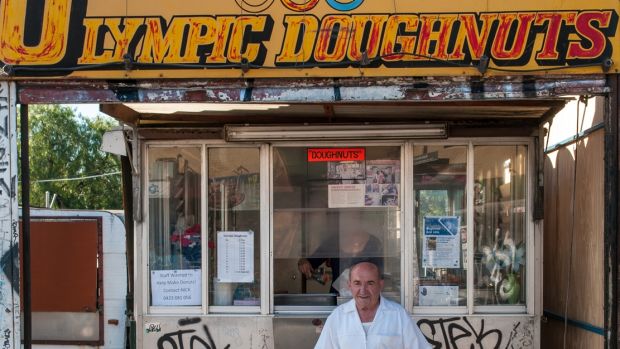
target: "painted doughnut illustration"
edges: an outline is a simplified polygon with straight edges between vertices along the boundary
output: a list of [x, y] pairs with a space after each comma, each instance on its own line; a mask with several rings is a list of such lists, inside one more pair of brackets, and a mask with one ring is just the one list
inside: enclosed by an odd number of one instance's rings
[[329, 5], [330, 6], [335, 9], [339, 11], [349, 11], [354, 9], [358, 7], [362, 4], [364, 0], [348, 0], [350, 1], [345, 0], [341, 1], [337, 0], [326, 0]]
[[264, 11], [270, 7], [273, 4], [274, 0], [235, 0], [238, 6], [245, 11], [251, 13], [259, 13]]
[[289, 9], [293, 11], [300, 12], [308, 11], [315, 7], [318, 4], [319, 0], [281, 0], [284, 5]]

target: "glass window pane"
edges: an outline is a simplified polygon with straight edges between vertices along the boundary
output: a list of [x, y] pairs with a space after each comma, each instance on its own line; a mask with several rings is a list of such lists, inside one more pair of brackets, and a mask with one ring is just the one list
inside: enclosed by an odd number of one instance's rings
[[416, 203], [416, 247], [414, 251], [414, 306], [465, 306], [467, 302], [467, 268], [466, 193], [467, 146], [425, 146], [414, 146], [414, 192]]
[[[201, 249], [202, 245], [200, 219], [201, 215], [201, 149], [197, 147], [154, 147], [149, 149], [148, 162], [149, 181], [148, 186], [149, 208], [149, 263], [151, 286], [151, 306], [178, 306], [201, 305]], [[191, 286], [179, 288], [181, 283]]]
[[525, 304], [525, 284], [526, 222], [527, 146], [514, 145], [516, 146], [475, 146], [474, 151], [474, 253], [474, 264], [475, 305]]
[[208, 153], [208, 185], [209, 189], [208, 208], [209, 304], [217, 306], [260, 306], [260, 198], [260, 157], [258, 148], [209, 148]]
[[347, 300], [350, 296], [347, 283], [349, 267], [359, 261], [367, 260], [377, 263], [382, 269], [385, 282], [384, 295], [396, 301], [400, 302], [400, 241], [401, 231], [400, 208], [400, 187], [401, 181], [400, 146], [354, 147], [354, 151], [361, 151], [365, 155], [351, 159], [344, 159], [340, 156], [353, 148], [283, 147], [274, 148], [273, 183], [274, 282], [275, 306], [293, 305], [328, 306]]

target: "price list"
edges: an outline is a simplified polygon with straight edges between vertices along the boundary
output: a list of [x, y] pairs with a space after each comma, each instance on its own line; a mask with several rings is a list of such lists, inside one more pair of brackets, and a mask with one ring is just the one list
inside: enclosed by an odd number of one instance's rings
[[225, 231], [218, 232], [217, 251], [217, 260], [218, 282], [243, 282], [248, 283], [254, 281], [254, 231], [235, 231], [233, 232]]

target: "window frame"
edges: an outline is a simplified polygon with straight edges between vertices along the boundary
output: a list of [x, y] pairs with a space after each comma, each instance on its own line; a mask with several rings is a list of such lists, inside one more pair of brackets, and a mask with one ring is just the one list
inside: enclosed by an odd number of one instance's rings
[[[542, 290], [541, 286], [534, 284], [535, 277], [542, 272], [542, 259], [536, 249], [535, 241], [536, 237], [534, 234], [535, 229], [533, 217], [534, 179], [536, 174], [535, 151], [534, 138], [507, 138], [499, 140], [498, 139], [486, 140], [474, 139], [470, 140], [470, 151], [472, 161], [467, 165], [471, 167], [471, 172], [468, 171], [468, 183], [471, 196], [468, 192], [468, 207], [471, 200], [471, 209], [467, 213], [472, 216], [470, 221], [468, 217], [468, 263], [473, 267], [473, 189], [474, 161], [474, 147], [479, 146], [502, 146], [523, 145], [527, 147], [526, 172], [526, 182], [525, 195], [526, 211], [525, 220], [526, 256], [525, 260], [526, 298], [525, 304], [521, 305], [488, 305], [482, 306], [473, 304], [474, 296], [474, 289], [470, 288], [471, 296], [468, 293], [468, 304], [469, 314], [522, 314], [535, 315], [535, 293], [542, 293], [537, 291], [539, 287]], [[471, 276], [471, 283], [473, 286], [474, 280], [473, 270]], [[534, 262], [537, 260], [541, 262], [538, 265]], [[468, 285], [470, 280], [468, 274]]]
[[[274, 207], [273, 204], [273, 158], [274, 148], [282, 147], [296, 148], [327, 147], [354, 147], [385, 146], [400, 147], [401, 175], [401, 186], [400, 190], [403, 194], [404, 186], [404, 172], [403, 166], [405, 159], [405, 146], [407, 142], [404, 140], [384, 141], [370, 140], [365, 141], [355, 140], [348, 141], [344, 140], [340, 141], [293, 141], [273, 142], [270, 147], [270, 166], [269, 170], [270, 184], [269, 208], [270, 216], [270, 222], [273, 222]], [[272, 300], [270, 310], [270, 314], [302, 314], [306, 313], [313, 314], [328, 314], [338, 306], [303, 306], [299, 305], [283, 306], [276, 306]], [[406, 202], [402, 194], [399, 198], [399, 208], [400, 226], [402, 227], [400, 251], [401, 255], [400, 261], [401, 281], [400, 302], [404, 305], [406, 291], [403, 287], [402, 276], [405, 265], [403, 256], [405, 252], [405, 245], [406, 235], [404, 214]], [[271, 250], [273, 252], [273, 228], [274, 224], [270, 224]], [[271, 287], [270, 294], [270, 301], [275, 298], [274, 287]], [[274, 285], [274, 273], [270, 273], [270, 285]], [[275, 271], [273, 268], [273, 258], [271, 258], [271, 269]]]
[[269, 266], [269, 250], [263, 246], [269, 246], [270, 237], [268, 233], [269, 220], [266, 201], [269, 194], [268, 181], [264, 176], [265, 170], [268, 166], [268, 145], [253, 142], [243, 143], [230, 143], [220, 140], [181, 140], [177, 141], [147, 141], [142, 144], [143, 157], [142, 162], [143, 175], [141, 183], [143, 188], [147, 188], [150, 174], [148, 166], [152, 150], [159, 148], [200, 148], [201, 170], [200, 188], [201, 192], [201, 241], [207, 241], [208, 237], [207, 225], [208, 215], [208, 150], [212, 148], [255, 148], [259, 150], [260, 200], [260, 235], [259, 233], [261, 279], [260, 284], [261, 294], [259, 306], [209, 306], [209, 262], [206, 245], [202, 243], [201, 256], [201, 288], [202, 298], [200, 306], [151, 306], [150, 301], [149, 241], [150, 237], [149, 226], [149, 206], [148, 193], [143, 190], [142, 195], [142, 209], [144, 213], [141, 225], [142, 236], [141, 257], [142, 285], [141, 289], [143, 297], [142, 307], [145, 314], [152, 315], [187, 314], [197, 315], [220, 314], [267, 314], [269, 309], [267, 297], [269, 287], [266, 273], [270, 273]]
[[[412, 185], [406, 191], [409, 195], [413, 195], [413, 147], [423, 145], [443, 146], [448, 145], [459, 145], [467, 147], [466, 199], [467, 215], [467, 306], [438, 306], [434, 307], [413, 305], [413, 274], [407, 276], [406, 280], [410, 282], [409, 291], [411, 301], [406, 304], [406, 310], [415, 315], [427, 315], [458, 314], [469, 315], [492, 314], [523, 314], [534, 315], [535, 295], [539, 287], [534, 284], [535, 277], [541, 273], [541, 265], [536, 265], [535, 261], [540, 260], [539, 251], [535, 250], [535, 241], [533, 215], [533, 180], [535, 172], [535, 151], [533, 138], [522, 137], [494, 138], [476, 138], [465, 137], [461, 138], [450, 138], [446, 140], [416, 140], [408, 142], [411, 148], [408, 158], [411, 163], [408, 167], [412, 172], [405, 180]], [[474, 146], [508, 146], [510, 145], [522, 145], [527, 147], [526, 172], [526, 190], [525, 194], [526, 208], [526, 256], [525, 260], [526, 280], [526, 302], [522, 305], [492, 305], [478, 306], [474, 305], [474, 209], [473, 200], [474, 194], [473, 189], [474, 167], [475, 160], [474, 151]], [[415, 241], [416, 231], [415, 210], [411, 210], [411, 228], [409, 232], [412, 240], [411, 249]], [[413, 260], [410, 255], [409, 260]]]
[[[421, 315], [460, 314], [466, 315], [485, 314], [516, 314], [535, 315], [536, 296], [541, 294], [539, 284], [534, 280], [540, 280], [541, 270], [541, 250], [537, 247], [535, 231], [540, 230], [533, 220], [534, 185], [536, 170], [536, 153], [534, 137], [489, 138], [471, 137], [460, 137], [441, 140], [400, 140], [386, 141], [370, 140], [340, 141], [332, 142], [322, 141], [244, 142], [234, 143], [217, 140], [144, 141], [141, 145], [141, 187], [147, 189], [149, 177], [148, 161], [154, 148], [199, 147], [201, 152], [201, 239], [207, 240], [208, 174], [208, 149], [217, 147], [236, 148], [257, 147], [260, 155], [260, 237], [261, 295], [260, 306], [209, 306], [207, 247], [202, 248], [202, 306], [150, 306], [149, 239], [149, 206], [148, 193], [142, 190], [141, 200], [143, 215], [142, 222], [136, 223], [136, 231], [142, 231], [142, 237], [136, 245], [136, 260], [142, 261], [135, 281], [141, 285], [143, 315], [193, 314], [198, 315], [230, 314], [261, 315], [278, 314], [328, 314], [336, 307], [290, 306], [274, 306], [273, 219], [273, 152], [275, 147], [298, 147], [323, 146], [328, 147], [351, 146], [400, 146], [401, 170], [400, 223], [401, 227], [401, 284], [400, 301], [408, 312], [417, 316]], [[413, 183], [414, 174], [413, 147], [421, 145], [459, 145], [467, 147], [467, 160], [466, 189], [468, 265], [467, 278], [467, 306], [422, 307], [413, 305], [413, 259], [412, 250], [416, 240], [416, 228]], [[473, 196], [474, 146], [493, 146], [522, 145], [527, 146], [526, 174], [526, 275], [526, 304], [517, 306], [497, 305], [474, 306]]]
[[[469, 235], [473, 233], [473, 223], [470, 227], [470, 222], [473, 217], [473, 213], [470, 218], [470, 209], [469, 204], [472, 200], [469, 193], [470, 181], [473, 176], [473, 166], [470, 173], [470, 163], [473, 164], [472, 157], [473, 153], [470, 153], [470, 143], [467, 139], [461, 140], [452, 138], [445, 141], [439, 141], [435, 140], [427, 141], [409, 141], [410, 149], [407, 158], [410, 163], [410, 174], [406, 177], [410, 188], [406, 191], [409, 193], [411, 202], [415, 202], [414, 192], [415, 188], [414, 183], [415, 169], [413, 161], [415, 147], [423, 146], [427, 145], [432, 146], [462, 146], [466, 148], [467, 156], [467, 163], [465, 191], [466, 192], [467, 236], [468, 258], [466, 279], [467, 291], [467, 306], [414, 306], [415, 292], [413, 272], [413, 257], [412, 252], [415, 247], [417, 236], [416, 228], [418, 223], [416, 219], [415, 204], [411, 212], [411, 228], [407, 234], [411, 240], [409, 256], [411, 273], [406, 279], [410, 284], [408, 287], [411, 300], [407, 305], [407, 311], [413, 314], [427, 314], [431, 315], [448, 314], [462, 315], [471, 314], [468, 311], [470, 301], [470, 284], [473, 286], [473, 252], [470, 243], [473, 245], [473, 236]], [[470, 273], [472, 276], [472, 282], [470, 283]], [[471, 298], [473, 301], [473, 292]]]

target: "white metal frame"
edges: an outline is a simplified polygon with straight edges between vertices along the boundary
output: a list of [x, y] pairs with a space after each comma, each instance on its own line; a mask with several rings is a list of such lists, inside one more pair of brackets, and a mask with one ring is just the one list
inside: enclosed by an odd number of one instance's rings
[[[270, 162], [269, 175], [270, 179], [269, 204], [270, 219], [273, 223], [273, 165], [273, 147], [346, 147], [373, 146], [385, 146], [400, 147], [400, 159], [402, 164], [405, 158], [405, 146], [407, 142], [403, 140], [397, 140], [393, 141], [387, 140], [376, 140], [362, 141], [356, 140], [344, 141], [314, 141], [310, 142], [292, 141], [273, 142], [270, 148]], [[273, 303], [269, 311], [273, 314], [329, 314], [336, 306], [278, 306], [277, 309]], [[400, 212], [399, 214], [401, 230], [401, 244], [400, 249], [401, 257], [405, 252], [405, 238], [407, 234], [405, 230], [404, 221], [404, 208], [405, 202], [401, 194], [400, 199]], [[402, 305], [405, 300], [404, 296], [406, 291], [401, 284], [400, 297]], [[269, 296], [270, 300], [274, 300], [273, 288], [271, 288], [271, 292]], [[273, 224], [270, 225], [270, 236], [273, 237]], [[401, 258], [401, 275], [403, 275], [403, 258]], [[273, 286], [273, 275], [270, 275], [271, 281], [270, 281]], [[273, 241], [271, 241], [271, 251], [273, 251]], [[273, 269], [273, 258], [271, 258], [271, 266]], [[404, 189], [401, 186], [401, 193]], [[401, 183], [403, 179], [401, 175]]]
[[[148, 195], [144, 193], [143, 202], [144, 217], [142, 222], [136, 226], [136, 232], [142, 232], [136, 242], [137, 259], [142, 261], [141, 265], [135, 268], [139, 271], [141, 284], [140, 291], [142, 314], [147, 315], [177, 315], [194, 314], [198, 315], [219, 314], [268, 314], [269, 304], [265, 293], [269, 288], [269, 280], [263, 277], [267, 274], [271, 274], [269, 262], [270, 258], [269, 250], [262, 247], [260, 260], [261, 270], [261, 304], [257, 306], [209, 306], [208, 278], [209, 264], [206, 248], [202, 248], [201, 253], [202, 302], [201, 306], [150, 306], [149, 301], [150, 274], [149, 269], [149, 204]], [[268, 231], [269, 221], [264, 219], [270, 211], [265, 199], [269, 192], [268, 179], [264, 178], [263, 172], [270, 166], [267, 162], [268, 149], [266, 145], [251, 143], [232, 144], [219, 140], [208, 141], [200, 140], [190, 140], [186, 141], [151, 141], [142, 143], [143, 160], [141, 181], [143, 188], [147, 188], [149, 175], [148, 163], [151, 150], [159, 148], [190, 147], [200, 148], [201, 154], [201, 212], [201, 241], [207, 241], [208, 177], [208, 150], [214, 148], [258, 148], [260, 156], [260, 203], [261, 230], [259, 238], [262, 246], [268, 246], [270, 238]]]
[[[539, 237], [535, 237], [535, 228], [532, 218], [535, 165], [534, 144], [532, 138], [451, 138], [443, 140], [429, 140], [322, 142], [312, 142], [311, 146], [401, 146], [401, 196], [400, 200], [401, 240], [401, 302], [409, 312], [419, 315], [464, 314], [514, 314], [533, 315], [537, 313], [535, 296], [541, 294], [541, 286], [535, 281], [541, 279], [542, 265], [535, 262], [543, 259]], [[467, 147], [467, 173], [466, 194], [468, 243], [467, 307], [413, 307], [413, 266], [408, 261], [412, 261], [412, 249], [415, 242], [415, 218], [413, 200], [413, 145], [462, 145]], [[474, 165], [473, 150], [475, 146], [489, 146], [494, 145], [524, 145], [528, 146], [526, 197], [526, 304], [514, 306], [495, 305], [474, 306], [473, 239], [473, 181]], [[293, 147], [308, 146], [310, 142], [275, 142], [271, 144], [251, 143], [229, 143], [219, 140], [189, 140], [185, 141], [152, 141], [141, 144], [142, 154], [142, 185], [145, 189], [148, 184], [148, 162], [150, 149], [161, 147], [200, 147], [202, 156], [201, 204], [205, 213], [208, 206], [207, 188], [208, 174], [208, 149], [213, 147], [260, 148], [260, 196], [261, 290], [261, 305], [256, 307], [220, 306], [208, 306], [208, 261], [206, 248], [202, 250], [203, 286], [202, 306], [188, 307], [153, 307], [149, 305], [148, 237], [148, 197], [146, 193], [142, 194], [144, 220], [136, 225], [136, 258], [142, 262], [140, 266], [136, 266], [138, 287], [137, 304], [141, 304], [137, 316], [175, 314], [179, 315], [194, 314], [263, 314], [327, 314], [333, 307], [292, 306], [275, 308], [273, 302], [273, 192], [273, 147]], [[206, 242], [207, 230], [207, 213], [201, 216], [202, 229], [201, 238]]]
[[[523, 145], [527, 146], [526, 173], [526, 195], [525, 199], [526, 207], [526, 259], [525, 263], [526, 273], [526, 304], [509, 306], [505, 305], [472, 306], [474, 314], [533, 314], [534, 310], [534, 298], [536, 286], [534, 284], [535, 276], [543, 265], [535, 265], [536, 253], [534, 241], [533, 202], [533, 180], [535, 173], [535, 152], [533, 139], [529, 138], [506, 138], [499, 140], [494, 139], [488, 140], [475, 140], [471, 142], [472, 146], [472, 176], [473, 174], [473, 147], [478, 146], [494, 146]], [[473, 269], [473, 256], [469, 262]], [[468, 231], [468, 241], [470, 240]], [[473, 254], [473, 244], [471, 247]], [[473, 274], [472, 276], [472, 286], [473, 284]]]
[[[467, 275], [467, 306], [416, 306], [412, 303], [414, 298], [413, 274], [406, 280], [411, 284], [408, 288], [408, 293], [412, 300], [406, 309], [415, 316], [425, 314], [432, 315], [451, 314], [458, 315], [467, 314], [470, 301], [470, 297], [469, 293], [471, 289], [469, 279], [471, 274], [473, 279], [473, 273], [469, 272], [473, 269], [473, 251], [469, 244], [474, 240], [470, 236], [470, 231], [473, 235], [472, 225], [470, 228], [471, 221], [469, 203], [471, 201], [469, 193], [470, 179], [473, 173], [473, 166], [471, 173], [469, 168], [472, 163], [470, 153], [471, 148], [469, 139], [460, 139], [452, 138], [445, 140], [428, 140], [412, 141], [408, 142], [410, 147], [410, 152], [407, 157], [411, 163], [410, 167], [412, 172], [405, 178], [410, 184], [409, 195], [413, 195], [414, 187], [414, 178], [413, 153], [415, 147], [428, 145], [437, 146], [462, 146], [466, 148], [467, 156], [467, 163], [466, 184], [465, 189], [466, 193], [467, 221], [468, 256]], [[417, 224], [416, 219], [415, 206], [407, 213], [410, 214], [411, 228], [406, 235], [412, 240], [410, 247], [413, 248], [416, 238], [417, 232], [415, 231]], [[414, 202], [414, 198], [410, 197], [410, 202]], [[413, 261], [410, 255], [408, 260]]]

